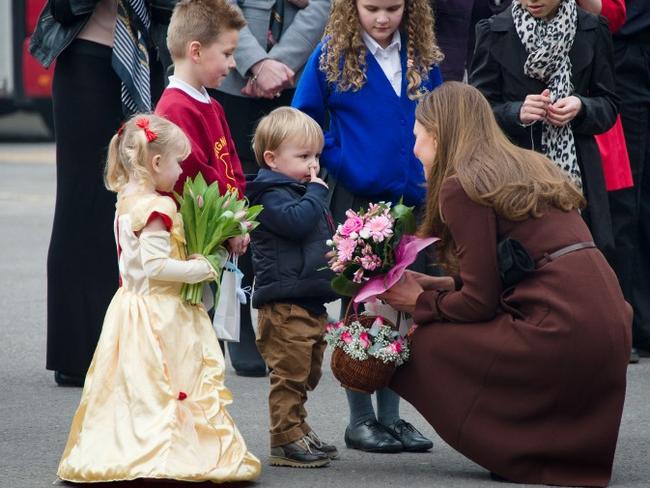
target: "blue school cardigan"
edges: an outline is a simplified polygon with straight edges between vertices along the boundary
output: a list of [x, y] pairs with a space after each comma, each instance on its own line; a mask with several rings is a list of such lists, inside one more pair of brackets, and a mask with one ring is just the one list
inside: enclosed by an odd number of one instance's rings
[[[322, 50], [322, 41], [312, 54], [305, 67], [291, 105], [313, 117], [323, 128], [329, 111], [330, 125], [325, 134], [325, 144], [321, 158], [321, 163], [335, 179], [352, 193], [375, 201], [386, 200], [396, 202], [403, 196], [405, 205], [420, 205], [425, 198], [424, 174], [422, 165], [413, 154], [415, 139], [413, 132], [416, 102], [407, 98], [406, 61], [406, 50], [403, 46], [400, 52], [402, 68], [402, 95], [398, 97], [374, 56], [369, 51], [366, 57], [367, 79], [361, 90], [340, 92], [327, 84], [325, 75], [319, 68], [319, 60]], [[439, 68], [435, 65], [421, 87], [430, 90], [441, 84], [442, 80]]]

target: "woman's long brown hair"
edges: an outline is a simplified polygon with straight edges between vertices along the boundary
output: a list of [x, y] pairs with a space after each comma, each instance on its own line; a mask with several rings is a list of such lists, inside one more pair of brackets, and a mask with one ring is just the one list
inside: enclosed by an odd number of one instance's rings
[[580, 192], [557, 166], [541, 154], [513, 145], [504, 134], [498, 125], [488, 102], [478, 90], [471, 86], [456, 82], [447, 82], [422, 98], [416, 110], [416, 120], [437, 140], [437, 149], [432, 167], [427, 178], [427, 196], [425, 217], [418, 232], [423, 235], [436, 235], [442, 239], [438, 248], [440, 263], [453, 272], [457, 266], [454, 244], [440, 209], [439, 198], [441, 186], [448, 177], [457, 176], [461, 185], [470, 199], [479, 204], [492, 207], [498, 215], [513, 221], [540, 217], [550, 205], [566, 212], [584, 206], [585, 200]]

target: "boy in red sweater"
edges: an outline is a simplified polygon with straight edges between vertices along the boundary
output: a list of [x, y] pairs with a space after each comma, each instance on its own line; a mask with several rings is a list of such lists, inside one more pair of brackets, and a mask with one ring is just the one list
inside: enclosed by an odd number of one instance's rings
[[[206, 88], [217, 88], [235, 66], [233, 54], [239, 39], [239, 31], [247, 24], [240, 11], [224, 0], [181, 0], [175, 7], [169, 24], [167, 44], [174, 63], [174, 75], [169, 77], [169, 83], [156, 106], [155, 113], [168, 119], [180, 127], [190, 139], [192, 148], [190, 155], [182, 163], [182, 173], [173, 189], [181, 194], [185, 180], [201, 173], [209, 185], [217, 180], [221, 194], [236, 188], [242, 198], [245, 190], [245, 179], [230, 132], [223, 109], [219, 103], [208, 95]], [[227, 241], [231, 251], [237, 254], [244, 254], [249, 240], [248, 236], [233, 238]]]

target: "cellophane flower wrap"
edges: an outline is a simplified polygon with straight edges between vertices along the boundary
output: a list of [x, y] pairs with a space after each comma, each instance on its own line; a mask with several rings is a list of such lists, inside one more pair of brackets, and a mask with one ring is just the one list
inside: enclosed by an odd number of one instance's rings
[[[256, 218], [262, 209], [261, 204], [249, 207], [247, 199], [240, 199], [237, 190], [232, 190], [220, 195], [217, 181], [208, 185], [200, 173], [194, 180], [188, 178], [185, 182], [182, 196], [176, 194], [184, 224], [187, 255], [198, 254], [205, 256], [217, 273], [215, 303], [218, 303], [220, 279], [223, 264], [226, 260], [229, 253], [225, 247], [226, 241], [232, 237], [243, 236], [252, 231], [258, 224]], [[187, 303], [196, 304], [201, 303], [203, 294], [203, 283], [184, 284], [181, 290], [181, 295]]]
[[376, 358], [385, 363], [394, 363], [399, 366], [408, 360], [410, 352], [407, 340], [391, 327], [385, 324], [381, 317], [376, 317], [371, 327], [367, 328], [358, 321], [353, 321], [347, 325], [344, 321], [328, 324], [326, 330], [325, 339], [330, 347], [342, 349], [345, 353], [354, 359], [361, 361], [367, 360], [370, 356]]
[[328, 242], [335, 256], [330, 262], [330, 267], [336, 275], [331, 284], [333, 289], [341, 295], [354, 297], [354, 303], [364, 302], [384, 292], [399, 280], [407, 266], [413, 263], [419, 251], [436, 241], [436, 238], [420, 238], [415, 236], [416, 224], [413, 209], [400, 203], [393, 205], [389, 202], [370, 203], [368, 210], [346, 211], [346, 221], [339, 225], [332, 239]]

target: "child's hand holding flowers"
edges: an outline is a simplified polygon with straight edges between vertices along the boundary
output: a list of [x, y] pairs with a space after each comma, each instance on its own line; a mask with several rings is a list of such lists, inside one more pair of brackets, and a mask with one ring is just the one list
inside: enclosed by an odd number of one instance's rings
[[229, 251], [233, 254], [239, 255], [243, 255], [247, 251], [250, 240], [250, 234], [245, 234], [247, 235], [232, 237], [226, 241], [226, 245]]

